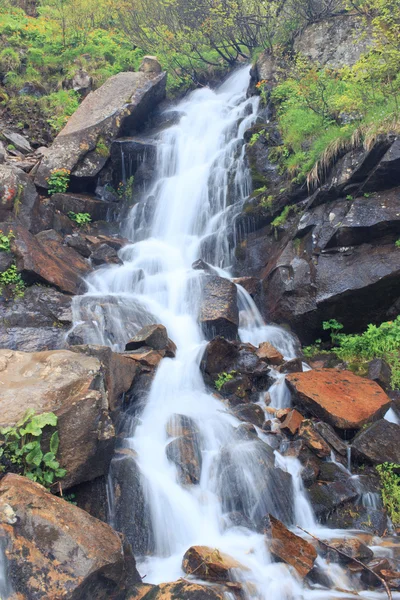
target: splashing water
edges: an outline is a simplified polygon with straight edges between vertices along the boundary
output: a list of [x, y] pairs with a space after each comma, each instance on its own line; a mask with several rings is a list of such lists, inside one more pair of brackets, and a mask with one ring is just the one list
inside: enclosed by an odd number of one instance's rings
[[[119, 251], [124, 265], [101, 268], [88, 276], [88, 293], [73, 300], [74, 324], [87, 343], [105, 344], [121, 351], [130, 337], [148, 323], [163, 323], [177, 346], [176, 359], [166, 358], [160, 363], [142, 412], [133, 419], [129, 436], [124, 442], [124, 460], [130, 461], [132, 478], [123, 512], [118, 512], [114, 485], [121, 458], [113, 460], [110, 481], [110, 508], [112, 525], [123, 529], [144, 519], [146, 530], [141, 554], [152, 554], [138, 564], [148, 583], [172, 581], [182, 576], [182, 556], [191, 545], [206, 545], [231, 555], [245, 567], [236, 576], [244, 583], [244, 596], [271, 600], [299, 600], [310, 594], [286, 565], [273, 563], [264, 536], [247, 527], [248, 522], [255, 523], [270, 510], [288, 522], [290, 510], [299, 524], [315, 528], [315, 521], [302, 487], [299, 461], [273, 454], [272, 449], [261, 439], [241, 441], [234, 435], [239, 423], [218, 399], [207, 392], [200, 370], [200, 363], [206, 342], [198, 321], [199, 300], [202, 289], [202, 273], [191, 268], [192, 263], [200, 258], [217, 268], [220, 275], [229, 277], [235, 240], [234, 221], [250, 191], [250, 174], [245, 161], [244, 132], [255, 123], [259, 99], [246, 97], [250, 69], [246, 67], [236, 72], [216, 92], [206, 88], [194, 92], [179, 104], [180, 122], [160, 134], [158, 142], [157, 177], [151, 189], [134, 207], [123, 226], [123, 233], [134, 242]], [[249, 294], [238, 285], [241, 340], [255, 345], [268, 340], [288, 359], [296, 356], [294, 339], [281, 328], [266, 325]], [[197, 484], [182, 485], [176, 465], [166, 455], [172, 440], [167, 431], [171, 420], [183, 417], [192, 424], [202, 473]], [[275, 406], [286, 405], [290, 400], [283, 382], [277, 376]], [[292, 480], [294, 495], [281, 493], [284, 476]], [[231, 514], [241, 513], [242, 521], [234, 524]], [[140, 481], [140, 491], [131, 496], [135, 481]], [[146, 518], [134, 510], [148, 510]]]

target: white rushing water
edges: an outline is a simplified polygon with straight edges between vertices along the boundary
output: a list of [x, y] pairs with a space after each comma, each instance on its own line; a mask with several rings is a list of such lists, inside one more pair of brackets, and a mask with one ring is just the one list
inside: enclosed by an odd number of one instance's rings
[[[158, 146], [157, 175], [154, 185], [133, 209], [123, 227], [123, 233], [133, 241], [119, 252], [124, 265], [99, 269], [88, 277], [88, 293], [74, 300], [75, 327], [84, 332], [86, 342], [105, 344], [121, 350], [129, 338], [144, 325], [152, 322], [164, 324], [177, 347], [176, 359], [165, 358], [159, 366], [142, 412], [132, 427], [132, 435], [124, 441], [138, 465], [153, 538], [151, 556], [142, 559], [138, 566], [147, 583], [173, 581], [184, 575], [181, 566], [183, 554], [191, 545], [205, 545], [230, 554], [245, 567], [236, 574], [245, 584], [244, 595], [269, 600], [296, 600], [314, 592], [304, 591], [301, 583], [286, 565], [273, 563], [264, 536], [244, 527], [245, 519], [254, 521], [271, 510], [284, 518], [290, 511], [292, 522], [314, 529], [316, 523], [302, 486], [298, 460], [277, 456], [262, 439], [239, 441], [234, 432], [240, 423], [219, 400], [207, 391], [199, 369], [206, 342], [197, 318], [204, 274], [190, 267], [200, 257], [217, 268], [222, 276], [228, 277], [235, 242], [232, 224], [250, 190], [250, 176], [245, 164], [243, 134], [256, 120], [259, 98], [246, 98], [250, 69], [242, 67], [216, 91], [205, 88], [194, 92], [179, 104], [180, 122], [160, 134]], [[198, 485], [181, 485], [176, 466], [167, 458], [166, 449], [171, 440], [166, 431], [167, 425], [176, 414], [188, 417], [196, 428], [201, 459], [201, 476]], [[296, 356], [292, 337], [280, 328], [265, 325], [250, 296], [239, 286], [240, 339], [255, 345], [268, 340], [288, 358]], [[283, 378], [277, 375], [272, 397], [273, 406], [287, 406], [290, 400]], [[283, 470], [292, 475], [295, 497], [283, 495], [278, 483]], [[227, 515], [236, 511], [239, 500], [244, 521], [235, 527]], [[266, 461], [270, 467], [271, 481], [264, 484]], [[110, 497], [113, 511], [115, 498], [111, 488]]]

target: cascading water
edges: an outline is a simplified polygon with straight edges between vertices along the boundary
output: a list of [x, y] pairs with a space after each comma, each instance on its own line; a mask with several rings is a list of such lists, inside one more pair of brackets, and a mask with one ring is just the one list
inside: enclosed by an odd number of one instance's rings
[[[301, 599], [307, 593], [287, 566], [273, 563], [264, 537], [246, 527], [246, 520], [253, 523], [270, 511], [286, 522], [316, 526], [302, 487], [298, 460], [276, 456], [260, 435], [258, 439], [240, 441], [234, 433], [240, 422], [212, 395], [207, 392], [200, 370], [200, 363], [206, 342], [197, 318], [204, 274], [190, 267], [200, 257], [215, 267], [221, 276], [228, 277], [235, 240], [233, 223], [250, 191], [250, 177], [245, 160], [243, 134], [257, 120], [258, 98], [246, 98], [250, 70], [246, 67], [236, 72], [216, 92], [206, 88], [196, 91], [179, 105], [180, 122], [160, 134], [158, 142], [157, 177], [153, 186], [133, 209], [123, 227], [123, 233], [134, 242], [119, 253], [124, 265], [98, 269], [87, 278], [88, 293], [74, 299], [74, 323], [87, 343], [107, 344], [121, 351], [129, 338], [147, 323], [163, 323], [177, 346], [176, 359], [166, 358], [160, 363], [142, 412], [133, 419], [124, 442], [124, 457], [136, 465], [139, 473], [141, 502], [148, 512], [145, 523], [149, 530], [144, 552], [152, 553], [138, 564], [148, 583], [156, 583], [177, 580], [182, 574], [181, 565], [183, 553], [192, 545], [204, 545], [224, 551], [238, 560], [246, 569], [236, 574], [243, 583], [245, 596], [277, 600]], [[288, 358], [296, 356], [294, 342], [289, 334], [276, 327], [266, 326], [250, 296], [239, 285], [240, 339], [255, 345], [268, 340]], [[167, 430], [177, 432], [179, 423], [186, 419], [195, 433], [201, 473], [197, 484], [182, 485], [175, 464], [168, 459], [166, 450], [172, 439]], [[111, 471], [110, 486], [111, 519], [116, 527], [123, 528], [134, 519], [139, 501], [124, 507], [124, 522], [116, 511], [113, 476], [119, 462], [116, 458]], [[274, 406], [288, 404], [283, 381], [276, 381], [281, 387]], [[232, 517], [240, 502], [242, 523], [234, 523]], [[294, 486], [282, 485], [284, 476], [293, 478]], [[261, 486], [266, 470], [271, 478]], [[295, 503], [290, 493], [283, 493], [294, 488]]]

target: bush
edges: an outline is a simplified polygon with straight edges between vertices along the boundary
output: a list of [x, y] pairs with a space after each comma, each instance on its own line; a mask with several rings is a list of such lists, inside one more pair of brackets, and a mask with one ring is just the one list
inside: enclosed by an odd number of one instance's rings
[[64, 193], [67, 191], [70, 179], [70, 171], [66, 169], [56, 169], [51, 172], [51, 175], [47, 178], [48, 188], [49, 195], [51, 196], [56, 193]]
[[229, 381], [233, 380], [236, 373], [235, 371], [231, 371], [230, 373], [223, 372], [219, 374], [216, 380], [215, 381], [215, 386], [218, 391], [222, 390], [223, 385]]
[[381, 492], [384, 506], [392, 522], [395, 527], [400, 525], [400, 475], [394, 471], [400, 470], [400, 465], [386, 462], [376, 467], [380, 478], [382, 488]]
[[3, 294], [6, 287], [9, 294], [12, 298], [20, 298], [24, 296], [25, 290], [25, 284], [20, 273], [17, 270], [16, 265], [11, 265], [6, 271], [0, 272], [0, 293]]
[[68, 214], [69, 218], [75, 222], [79, 227], [83, 227], [91, 222], [91, 217], [89, 213], [75, 213], [71, 211]]

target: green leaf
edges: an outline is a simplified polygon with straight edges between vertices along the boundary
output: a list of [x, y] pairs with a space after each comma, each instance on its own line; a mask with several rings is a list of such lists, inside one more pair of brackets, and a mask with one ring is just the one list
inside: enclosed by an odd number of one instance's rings
[[59, 445], [59, 436], [58, 431], [55, 431], [52, 435], [50, 441], [50, 451], [56, 456], [58, 451]]
[[41, 463], [43, 457], [43, 453], [40, 448], [40, 446], [33, 448], [33, 450], [29, 453], [28, 453], [25, 459], [27, 464], [30, 465], [34, 465], [38, 467]]
[[46, 471], [45, 473], [44, 471], [43, 477], [44, 481], [49, 484], [52, 484], [54, 480], [54, 472], [52, 471]]
[[24, 415], [21, 419], [16, 425], [16, 427], [20, 428], [21, 427], [28, 421], [32, 418], [35, 413], [35, 410], [31, 408], [27, 410]]
[[64, 478], [67, 473], [66, 469], [60, 468], [58, 468], [55, 472], [56, 477], [59, 478]]
[[57, 425], [58, 417], [53, 413], [49, 412], [47, 413], [43, 413], [39, 415], [34, 416], [31, 421], [34, 426], [43, 429], [46, 425], [55, 426]]

